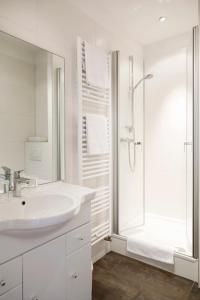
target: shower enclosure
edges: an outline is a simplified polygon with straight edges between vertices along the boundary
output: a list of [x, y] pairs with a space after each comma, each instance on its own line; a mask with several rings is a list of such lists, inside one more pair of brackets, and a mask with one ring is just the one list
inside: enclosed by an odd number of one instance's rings
[[114, 165], [114, 215], [113, 232], [127, 238], [127, 251], [167, 263], [173, 263], [172, 256], [177, 253], [197, 258], [198, 244], [197, 234], [198, 170], [198, 91], [197, 87], [198, 77], [198, 39], [198, 28], [194, 27], [193, 33], [186, 34], [144, 47], [144, 57], [120, 52], [113, 53], [113, 81]]

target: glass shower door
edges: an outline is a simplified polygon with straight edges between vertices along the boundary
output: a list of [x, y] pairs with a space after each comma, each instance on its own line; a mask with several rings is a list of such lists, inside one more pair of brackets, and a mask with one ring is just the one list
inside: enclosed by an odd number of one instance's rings
[[192, 180], [193, 184], [192, 188], [193, 190], [193, 198], [192, 205], [193, 203], [192, 212], [192, 251], [193, 257], [198, 258], [199, 254], [199, 196], [199, 27], [197, 26], [193, 28], [193, 53], [192, 57], [193, 65], [192, 63], [193, 69], [192, 91], [193, 97], [193, 112], [192, 116], [193, 120], [193, 160], [192, 165], [193, 163], [193, 168], [192, 172], [193, 176]]
[[188, 253], [192, 255], [192, 251], [193, 229], [193, 59], [192, 38], [191, 34], [191, 39], [188, 46], [186, 50], [186, 67], [187, 71], [186, 80], [186, 140], [184, 143], [184, 147], [186, 162], [186, 227], [187, 243]]
[[[134, 103], [133, 101], [132, 88], [135, 82], [136, 82], [143, 77], [143, 63], [140, 58], [130, 57], [128, 53], [124, 53], [120, 52], [119, 56], [118, 67], [119, 65], [118, 74], [119, 85], [118, 108], [118, 158], [119, 177], [118, 179], [119, 189], [118, 194], [119, 200], [118, 204], [119, 206], [118, 215], [119, 221], [118, 226], [119, 234], [124, 235], [136, 226], [142, 225], [144, 221], [143, 180], [143, 152], [144, 148], [143, 141], [143, 86], [141, 85], [134, 94]], [[133, 117], [134, 119], [134, 127], [133, 124]]]

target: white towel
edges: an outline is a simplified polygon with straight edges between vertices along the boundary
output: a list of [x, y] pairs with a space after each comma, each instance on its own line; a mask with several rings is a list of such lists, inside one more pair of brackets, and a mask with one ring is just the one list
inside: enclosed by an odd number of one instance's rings
[[85, 57], [86, 75], [86, 79], [88, 84], [92, 85], [97, 87], [104, 88], [108, 87], [108, 78], [107, 61], [107, 57], [106, 52], [98, 48], [91, 45], [86, 42], [85, 45]]
[[135, 234], [136, 235], [129, 236], [127, 239], [127, 251], [134, 254], [138, 255], [158, 261], [169, 264], [174, 264], [174, 256], [175, 248], [167, 244], [162, 243], [161, 244], [159, 240], [154, 240], [150, 237]]
[[109, 152], [108, 134], [108, 130], [107, 126], [108, 122], [107, 118], [103, 116], [95, 114], [86, 114], [86, 120], [87, 140], [87, 150], [88, 154], [93, 155], [100, 154], [104, 154]]

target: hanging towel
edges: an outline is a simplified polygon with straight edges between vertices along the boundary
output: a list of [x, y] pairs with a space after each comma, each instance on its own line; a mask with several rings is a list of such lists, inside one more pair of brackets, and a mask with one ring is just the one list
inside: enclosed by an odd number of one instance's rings
[[95, 114], [86, 114], [86, 121], [87, 141], [87, 150], [88, 154], [93, 155], [100, 154], [104, 154], [109, 152], [108, 134], [108, 130], [107, 126], [108, 122], [107, 118], [103, 116]]
[[108, 87], [108, 78], [107, 61], [107, 57], [106, 52], [85, 42], [85, 57], [86, 77], [87, 83], [94, 86], [102, 88], [104, 88]]

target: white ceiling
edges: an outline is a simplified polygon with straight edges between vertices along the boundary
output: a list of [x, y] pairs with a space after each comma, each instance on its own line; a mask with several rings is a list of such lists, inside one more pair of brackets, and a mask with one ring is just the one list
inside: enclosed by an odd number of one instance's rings
[[[168, 38], [188, 31], [198, 23], [198, 0], [71, 0], [71, 3], [79, 8], [91, 18], [112, 32], [114, 32], [135, 40], [144, 45]], [[167, 16], [167, 21], [161, 24], [158, 20], [160, 16]]]

